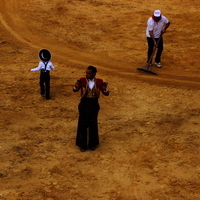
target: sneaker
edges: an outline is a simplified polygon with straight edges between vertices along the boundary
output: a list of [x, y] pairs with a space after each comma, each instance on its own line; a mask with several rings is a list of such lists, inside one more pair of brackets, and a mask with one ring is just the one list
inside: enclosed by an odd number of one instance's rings
[[162, 64], [160, 62], [158, 63], [155, 62], [155, 64], [158, 68], [162, 68]]

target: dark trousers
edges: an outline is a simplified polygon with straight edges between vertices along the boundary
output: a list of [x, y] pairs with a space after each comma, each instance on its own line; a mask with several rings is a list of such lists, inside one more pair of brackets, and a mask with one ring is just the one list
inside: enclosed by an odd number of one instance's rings
[[99, 144], [98, 127], [98, 113], [100, 109], [99, 103], [98, 102], [98, 98], [82, 98], [81, 101], [78, 106], [79, 114], [78, 125], [76, 141], [76, 145], [82, 148], [87, 149], [88, 147], [91, 148], [95, 147]]
[[50, 78], [49, 71], [45, 72], [41, 72], [40, 77], [40, 91], [41, 95], [45, 95], [45, 96], [48, 100], [50, 97]]
[[[157, 54], [156, 52], [155, 62], [159, 63], [160, 61], [161, 63], [161, 56], [163, 49], [163, 38], [161, 38], [159, 43], [158, 45]], [[149, 60], [153, 52], [154, 48], [154, 42], [152, 38], [151, 37], [147, 37], [148, 47], [148, 58], [147, 62], [149, 62]], [[155, 39], [157, 42], [159, 38], [155, 38]], [[150, 63], [152, 62], [151, 60]]]

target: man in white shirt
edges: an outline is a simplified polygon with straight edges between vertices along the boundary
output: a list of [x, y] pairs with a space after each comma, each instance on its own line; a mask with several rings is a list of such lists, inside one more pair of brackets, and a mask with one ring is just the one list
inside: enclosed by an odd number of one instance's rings
[[40, 71], [40, 92], [42, 96], [46, 97], [47, 100], [50, 99], [50, 70], [54, 70], [54, 66], [53, 65], [51, 61], [50, 63], [51, 56], [50, 52], [46, 49], [42, 49], [39, 53], [39, 56], [42, 61], [40, 61], [38, 67], [28, 70], [31, 71]]
[[[154, 49], [154, 47], [156, 47], [158, 48], [155, 59], [155, 63], [158, 68], [162, 67], [161, 60], [161, 56], [163, 49], [163, 39], [162, 35], [166, 32], [167, 28], [170, 26], [170, 22], [166, 17], [162, 15], [160, 10], [155, 10], [153, 15], [148, 19], [147, 24], [146, 33], [148, 45], [148, 58], [147, 63], [150, 63], [151, 65], [152, 59], [150, 62], [150, 59]], [[157, 45], [158, 40], [159, 40], [159, 43]], [[160, 41], [159, 39], [160, 38]]]

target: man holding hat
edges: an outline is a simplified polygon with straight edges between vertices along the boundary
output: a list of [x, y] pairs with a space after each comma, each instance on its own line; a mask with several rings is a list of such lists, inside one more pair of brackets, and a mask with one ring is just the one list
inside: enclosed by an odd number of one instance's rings
[[[161, 56], [163, 49], [163, 39], [162, 35], [166, 32], [167, 29], [170, 25], [170, 21], [164, 16], [162, 14], [160, 10], [155, 10], [152, 16], [148, 19], [147, 24], [146, 33], [148, 45], [148, 52], [147, 56], [148, 58], [147, 63], [148, 63], [150, 59], [153, 52], [154, 47], [157, 47], [158, 49], [156, 54], [155, 61], [156, 66], [160, 68], [162, 67], [161, 60]], [[160, 38], [160, 40], [158, 39]], [[159, 43], [158, 41], [159, 40]], [[151, 64], [151, 61], [150, 62]]]
[[50, 51], [46, 49], [41, 49], [39, 53], [39, 58], [42, 60], [39, 63], [38, 67], [28, 70], [31, 71], [40, 71], [40, 92], [42, 96], [46, 97], [47, 100], [50, 99], [50, 70], [54, 70], [54, 66], [53, 65], [51, 61], [50, 63], [51, 55]]

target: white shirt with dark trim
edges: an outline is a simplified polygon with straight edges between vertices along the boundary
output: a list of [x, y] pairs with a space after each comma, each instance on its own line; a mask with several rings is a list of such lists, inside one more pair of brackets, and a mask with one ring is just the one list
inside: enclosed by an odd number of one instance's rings
[[166, 17], [162, 15], [162, 17], [160, 21], [159, 22], [155, 22], [152, 17], [149, 18], [147, 22], [146, 35], [147, 37], [151, 37], [149, 33], [149, 31], [153, 31], [154, 37], [155, 38], [159, 38], [163, 27], [165, 23], [166, 25], [169, 21]]
[[[45, 64], [44, 63], [46, 62], [40, 61], [38, 67], [31, 69], [31, 71], [34, 71], [45, 70]], [[46, 61], [47, 64], [46, 69], [47, 71], [54, 70], [55, 67], [53, 66], [52, 62], [48, 61], [48, 64]]]

